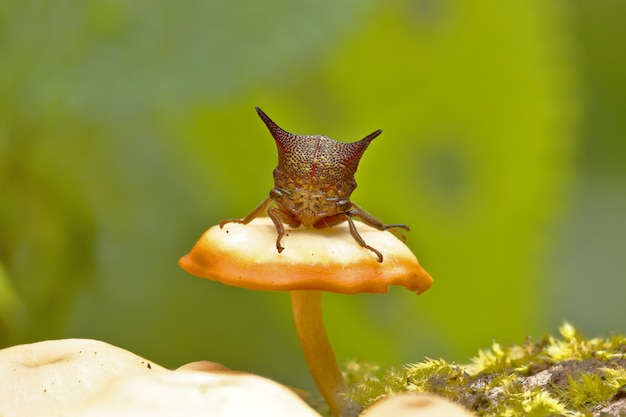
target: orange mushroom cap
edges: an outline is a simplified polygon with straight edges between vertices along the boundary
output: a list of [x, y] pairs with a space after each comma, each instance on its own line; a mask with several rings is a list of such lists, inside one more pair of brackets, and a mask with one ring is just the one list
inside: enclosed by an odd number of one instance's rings
[[380, 264], [372, 252], [358, 245], [352, 236], [346, 223], [326, 229], [312, 229], [301, 228], [289, 230], [283, 239], [284, 252], [278, 253], [276, 247], [276, 231], [271, 219], [262, 216], [247, 224], [227, 223], [222, 230], [219, 226], [214, 226], [204, 233], [189, 253], [179, 260], [179, 265], [190, 274], [235, 286], [256, 290], [318, 290], [349, 294], [365, 292], [372, 293], [386, 293], [390, 285], [399, 285], [420, 294], [431, 286], [433, 280], [421, 266], [415, 256], [406, 245], [389, 232], [378, 230], [360, 222], [357, 223], [358, 230], [365, 241], [383, 254], [385, 260]]

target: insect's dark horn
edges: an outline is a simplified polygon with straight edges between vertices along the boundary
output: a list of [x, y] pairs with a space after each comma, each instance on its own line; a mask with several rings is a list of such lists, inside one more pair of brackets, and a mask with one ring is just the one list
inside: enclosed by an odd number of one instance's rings
[[382, 129], [378, 129], [359, 141], [359, 143], [361, 142], [365, 142], [368, 146], [371, 141], [382, 133]]
[[382, 133], [382, 129], [379, 129], [366, 136], [366, 137], [358, 141], [349, 144], [352, 149], [352, 151], [355, 155], [359, 154], [359, 158], [365, 151], [373, 139], [374, 139]]
[[368, 135], [364, 138], [356, 142], [351, 143], [347, 143], [344, 145], [345, 151], [344, 157], [346, 165], [349, 167], [350, 171], [354, 173], [363, 154], [373, 139], [374, 139], [382, 133], [382, 130], [378, 129], [380, 130], [375, 131]]
[[285, 141], [283, 140], [296, 136], [279, 127], [269, 116], [267, 116], [257, 105], [256, 110], [259, 116], [263, 121], [267, 127], [274, 139], [278, 141]]

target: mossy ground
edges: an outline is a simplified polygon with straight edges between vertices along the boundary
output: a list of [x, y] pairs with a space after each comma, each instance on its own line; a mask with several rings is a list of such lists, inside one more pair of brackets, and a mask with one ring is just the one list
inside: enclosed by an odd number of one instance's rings
[[547, 335], [539, 341], [526, 340], [523, 344], [505, 347], [495, 342], [489, 349], [479, 351], [478, 355], [467, 365], [457, 365], [441, 359], [429, 359], [394, 369], [382, 370], [371, 364], [352, 362], [346, 365], [346, 378], [352, 390], [349, 396], [366, 408], [380, 398], [396, 393], [408, 391], [434, 393], [457, 402], [479, 416], [626, 416], [626, 336], [614, 335], [610, 337], [587, 339], [570, 324], [566, 323], [559, 328], [561, 337], [557, 338]]

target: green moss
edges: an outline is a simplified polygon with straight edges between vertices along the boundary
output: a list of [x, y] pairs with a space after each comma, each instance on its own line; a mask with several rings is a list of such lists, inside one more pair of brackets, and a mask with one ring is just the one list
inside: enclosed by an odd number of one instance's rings
[[347, 379], [352, 388], [350, 396], [365, 408], [382, 397], [405, 391], [435, 393], [460, 403], [479, 416], [586, 416], [599, 411], [614, 399], [621, 398], [626, 384], [626, 336], [614, 335], [608, 338], [587, 339], [570, 324], [565, 322], [560, 328], [560, 338], [547, 335], [538, 342], [528, 340], [521, 345], [504, 347], [495, 342], [489, 349], [482, 350], [466, 366], [449, 363], [442, 359], [428, 359], [424, 361], [382, 371], [376, 365], [351, 362], [346, 369]]

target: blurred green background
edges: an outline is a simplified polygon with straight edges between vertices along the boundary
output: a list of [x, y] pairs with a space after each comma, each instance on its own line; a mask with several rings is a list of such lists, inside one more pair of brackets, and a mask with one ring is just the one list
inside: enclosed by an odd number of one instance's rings
[[388, 295], [329, 295], [324, 302], [329, 333], [340, 360], [357, 359], [392, 365], [434, 356], [463, 362], [494, 339], [506, 343], [522, 342], [527, 335], [539, 337], [567, 319], [591, 336], [626, 330], [621, 310], [626, 289], [626, 63], [623, 46], [626, 35], [626, 3], [615, 0], [473, 2], [460, 0], [334, 1], [144, 1], [101, 0], [17, 1], [0, 2], [0, 347], [51, 338], [80, 337], [103, 339], [170, 367], [205, 358], [307, 388], [312, 387], [292, 325], [288, 294], [252, 292], [193, 277], [178, 268], [177, 261], [206, 229], [224, 218], [244, 216], [269, 193], [276, 157], [274, 142], [253, 109], [258, 104], [285, 129], [302, 134], [321, 133], [342, 141], [354, 141], [381, 127], [384, 131], [362, 158], [353, 200], [384, 221], [410, 224], [408, 243], [436, 283], [419, 297], [403, 289], [392, 289]]

